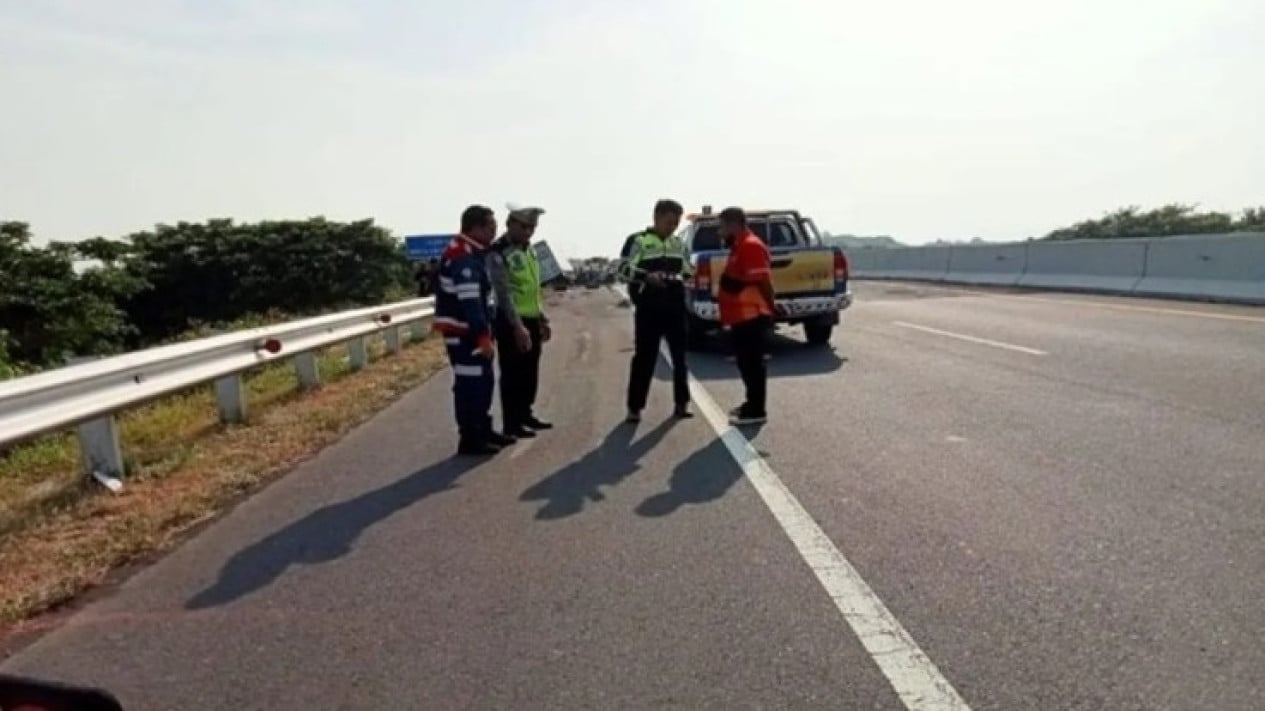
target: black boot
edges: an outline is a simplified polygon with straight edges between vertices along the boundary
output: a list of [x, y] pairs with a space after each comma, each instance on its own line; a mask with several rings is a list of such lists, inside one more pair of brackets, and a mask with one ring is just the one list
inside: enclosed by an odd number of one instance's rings
[[508, 431], [504, 434], [493, 431], [489, 431], [486, 435], [486, 441], [490, 444], [496, 447], [501, 448], [507, 447], [513, 444], [517, 441], [513, 435]]
[[526, 439], [536, 437], [536, 433], [533, 431], [521, 425], [514, 424], [516, 425], [507, 425], [504, 431], [505, 435], [511, 437], [518, 439]]
[[539, 431], [552, 429], [555, 426], [551, 423], [540, 420], [533, 415], [524, 420], [524, 425], [528, 428]]
[[483, 440], [473, 439], [463, 439], [459, 442], [458, 451], [458, 455], [481, 456], [488, 456], [497, 454], [501, 448]]

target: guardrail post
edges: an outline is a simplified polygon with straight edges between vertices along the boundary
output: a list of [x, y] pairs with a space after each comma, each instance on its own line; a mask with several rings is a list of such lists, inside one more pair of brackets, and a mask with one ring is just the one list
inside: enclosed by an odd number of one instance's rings
[[90, 477], [95, 474], [115, 478], [124, 474], [124, 462], [119, 440], [119, 431], [116, 419], [112, 415], [80, 424], [77, 429], [83, 468]]
[[416, 321], [410, 325], [410, 341], [421, 341], [425, 339], [429, 331], [429, 325], [423, 321]]
[[317, 357], [315, 352], [309, 351], [297, 355], [294, 359], [294, 363], [300, 387], [306, 390], [314, 389], [320, 386], [320, 376]]
[[247, 406], [243, 381], [241, 374], [236, 374], [215, 380], [214, 386], [221, 423], [243, 423], [247, 416]]
[[384, 336], [386, 351], [390, 354], [397, 354], [401, 349], [401, 337], [400, 328], [396, 326], [391, 326], [385, 331]]
[[358, 337], [348, 341], [349, 359], [350, 367], [352, 371], [357, 371], [366, 367], [368, 363], [368, 353], [365, 337]]

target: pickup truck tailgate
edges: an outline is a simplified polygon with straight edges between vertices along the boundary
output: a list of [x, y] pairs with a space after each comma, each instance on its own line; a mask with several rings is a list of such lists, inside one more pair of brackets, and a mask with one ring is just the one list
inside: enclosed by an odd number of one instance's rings
[[[778, 248], [771, 251], [773, 288], [779, 298], [812, 293], [831, 293], [834, 289], [834, 250], [829, 247]], [[715, 297], [719, 291], [719, 278], [726, 265], [728, 254], [723, 252], [707, 254], [712, 274], [712, 293]]]

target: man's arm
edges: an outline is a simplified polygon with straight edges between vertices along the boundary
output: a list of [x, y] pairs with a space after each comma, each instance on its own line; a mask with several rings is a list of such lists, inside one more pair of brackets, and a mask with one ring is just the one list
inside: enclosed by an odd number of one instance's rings
[[759, 260], [751, 262], [757, 268], [753, 276], [756, 278], [755, 284], [764, 298], [764, 302], [769, 305], [769, 311], [776, 315], [778, 311], [777, 295], [773, 291], [773, 258], [769, 253], [768, 248], [762, 246], [759, 250]]
[[514, 306], [508, 283], [508, 273], [503, 255], [498, 250], [490, 250], [485, 260], [490, 280], [496, 297], [497, 307], [500, 312], [505, 315], [509, 323], [516, 328], [522, 327], [522, 322]]
[[631, 243], [627, 245], [628, 249], [626, 257], [620, 265], [620, 271], [627, 281], [632, 282], [638, 279], [643, 272], [636, 266], [638, 262], [640, 254], [640, 243], [636, 240], [637, 234], [631, 238]]
[[775, 293], [771, 284], [771, 280], [767, 278], [757, 284], [757, 288], [769, 307], [770, 312], [776, 315], [778, 310], [775, 298]]
[[634, 233], [627, 237], [621, 249], [620, 256], [621, 263], [629, 258], [635, 241], [640, 236], [639, 233]]
[[481, 290], [480, 273], [481, 269], [476, 256], [465, 257], [453, 264], [453, 282], [457, 297], [462, 307], [464, 318], [468, 328], [468, 335], [476, 341], [481, 347], [491, 345], [492, 338], [486, 308]]
[[772, 286], [771, 275], [771, 256], [767, 248], [760, 244], [753, 244], [747, 243], [742, 247], [747, 253], [744, 257], [743, 261], [746, 266], [742, 275], [742, 280], [755, 286], [766, 302], [771, 312], [776, 313], [775, 293]]

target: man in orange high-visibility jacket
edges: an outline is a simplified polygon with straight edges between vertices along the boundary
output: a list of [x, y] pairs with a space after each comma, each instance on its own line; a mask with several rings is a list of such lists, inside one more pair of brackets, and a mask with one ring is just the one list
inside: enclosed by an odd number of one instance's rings
[[745, 214], [739, 207], [729, 207], [719, 214], [719, 233], [729, 249], [727, 264], [720, 278], [718, 302], [722, 324], [730, 329], [736, 362], [746, 390], [745, 403], [730, 412], [730, 423], [736, 425], [760, 424], [766, 421], [767, 368], [764, 361], [767, 348], [767, 336], [772, 327], [776, 305], [771, 279], [771, 257], [767, 246], [748, 228]]
[[516, 440], [494, 432], [490, 413], [495, 385], [493, 366], [494, 351], [490, 304], [491, 285], [485, 267], [485, 253], [496, 234], [497, 226], [493, 210], [476, 204], [466, 209], [461, 217], [461, 233], [449, 243], [440, 260], [435, 298], [434, 330], [443, 334], [454, 377], [454, 409], [460, 435], [459, 454], [492, 455]]

